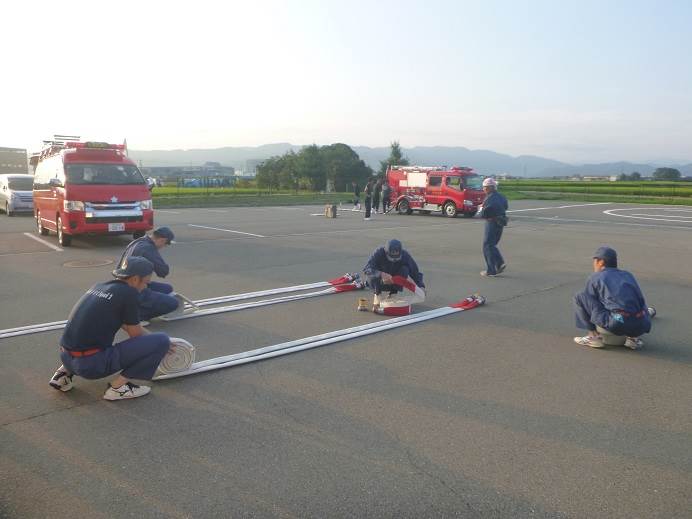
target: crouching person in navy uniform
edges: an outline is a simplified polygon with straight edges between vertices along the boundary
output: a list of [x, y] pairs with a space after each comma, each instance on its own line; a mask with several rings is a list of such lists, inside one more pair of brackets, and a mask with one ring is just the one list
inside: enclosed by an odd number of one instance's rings
[[[164, 260], [159, 251], [166, 247], [174, 242], [174, 235], [169, 227], [160, 227], [153, 231], [152, 235], [139, 238], [131, 242], [126, 248], [121, 257], [119, 264], [131, 257], [144, 257], [153, 264], [154, 271], [159, 278], [165, 278], [170, 272], [170, 267]], [[147, 287], [139, 293], [140, 316], [142, 320], [148, 321], [154, 318], [171, 312], [177, 309], [179, 302], [173, 295], [173, 286], [167, 283], [149, 281]]]
[[[74, 375], [89, 379], [99, 379], [120, 372], [110, 383], [103, 397], [107, 400], [121, 400], [144, 396], [150, 392], [150, 387], [132, 383], [129, 379], [150, 380], [160, 363], [171, 347], [169, 337], [163, 333], [148, 333], [140, 325], [138, 297], [149, 281], [154, 268], [151, 262], [141, 257], [131, 257], [112, 273], [117, 279], [95, 285], [84, 294], [72, 310], [60, 343], [60, 358], [63, 363], [49, 382], [52, 387], [64, 392], [72, 389]], [[116, 333], [121, 328], [129, 335], [129, 339], [113, 344]]]
[[395, 294], [402, 288], [392, 282], [392, 276], [410, 277], [417, 286], [424, 288], [423, 275], [412, 257], [402, 246], [400, 240], [392, 239], [387, 242], [384, 247], [377, 248], [370, 257], [364, 269], [368, 285], [377, 297], [384, 291]]
[[598, 332], [597, 326], [613, 335], [626, 337], [624, 345], [631, 349], [638, 349], [644, 346], [640, 336], [651, 331], [651, 319], [655, 314], [655, 309], [647, 306], [641, 290], [634, 276], [629, 272], [618, 269], [617, 254], [615, 250], [609, 247], [600, 247], [593, 256], [593, 273], [587, 281], [585, 291], [575, 294], [576, 327], [588, 330], [587, 336], [573, 338], [575, 343], [601, 349], [604, 345], [603, 336]]

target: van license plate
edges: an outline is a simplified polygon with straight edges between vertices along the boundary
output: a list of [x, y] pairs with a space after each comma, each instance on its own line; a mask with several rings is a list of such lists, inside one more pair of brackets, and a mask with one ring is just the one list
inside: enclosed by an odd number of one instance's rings
[[108, 231], [111, 232], [120, 232], [125, 230], [125, 224], [123, 223], [109, 223], [108, 226]]

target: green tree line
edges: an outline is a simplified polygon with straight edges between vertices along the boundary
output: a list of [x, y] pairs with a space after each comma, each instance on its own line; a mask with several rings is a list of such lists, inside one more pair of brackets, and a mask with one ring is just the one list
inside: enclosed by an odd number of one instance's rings
[[[354, 181], [362, 188], [367, 181], [373, 178], [374, 171], [347, 145], [338, 143], [326, 146], [309, 145], [295, 154], [292, 150], [281, 156], [272, 157], [258, 166], [256, 178], [258, 188], [266, 189], [284, 189], [326, 191], [328, 184], [332, 190], [346, 192], [351, 190]], [[390, 155], [385, 161], [381, 161], [378, 176], [383, 179], [388, 165], [409, 165], [408, 159], [403, 156], [399, 142], [395, 141], [391, 143]]]
[[327, 186], [336, 191], [350, 191], [352, 182], [356, 182], [360, 187], [373, 176], [373, 171], [348, 145], [339, 143], [325, 146], [310, 145], [303, 148], [297, 153], [291, 151], [281, 156], [271, 157], [258, 167], [256, 177], [258, 188], [268, 188], [322, 191], [327, 190]]

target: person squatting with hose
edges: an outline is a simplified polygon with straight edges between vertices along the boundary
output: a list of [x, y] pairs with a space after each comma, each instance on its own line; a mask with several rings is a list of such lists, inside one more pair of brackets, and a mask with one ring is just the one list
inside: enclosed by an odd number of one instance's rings
[[[60, 357], [62, 364], [55, 373], [49, 383], [53, 388], [65, 392], [73, 389], [73, 376], [77, 375], [86, 379], [99, 379], [120, 372], [109, 384], [103, 398], [111, 401], [135, 398], [149, 394], [151, 387], [134, 384], [129, 379], [151, 380], [161, 361], [171, 348], [169, 336], [163, 333], [148, 333], [140, 325], [138, 296], [150, 280], [154, 268], [151, 262], [144, 258], [135, 256], [127, 259], [113, 274], [117, 279], [94, 285], [81, 297], [72, 310], [60, 342]], [[116, 333], [121, 327], [130, 338], [113, 345]]]
[[497, 191], [497, 182], [492, 178], [485, 178], [482, 184], [483, 190], [486, 194], [486, 197], [478, 212], [479, 216], [486, 220], [484, 232], [483, 245], [483, 253], [486, 264], [486, 270], [481, 271], [479, 275], [491, 277], [496, 276], [505, 270], [506, 264], [497, 246], [501, 238], [504, 228], [507, 224], [506, 212], [508, 208], [508, 203], [506, 198]]
[[[139, 238], [128, 244], [119, 261], [119, 266], [130, 257], [144, 257], [152, 263], [156, 274], [159, 278], [165, 278], [170, 272], [170, 267], [163, 259], [159, 251], [174, 242], [174, 235], [169, 227], [160, 227], [153, 231], [152, 235]], [[179, 302], [173, 295], [173, 286], [167, 283], [150, 281], [145, 289], [139, 294], [140, 316], [143, 321], [148, 321], [155, 317], [170, 313], [178, 308]]]
[[392, 282], [392, 276], [400, 276], [406, 279], [410, 277], [413, 282], [422, 289], [426, 289], [423, 280], [423, 275], [419, 270], [415, 261], [409, 253], [404, 249], [400, 240], [391, 239], [382, 247], [378, 247], [372, 254], [364, 268], [364, 272], [368, 285], [374, 293], [373, 306], [379, 305], [380, 295], [385, 292], [390, 296], [401, 291], [402, 287]]
[[597, 328], [616, 336], [627, 336], [623, 346], [636, 350], [644, 346], [640, 336], [651, 331], [651, 319], [656, 313], [654, 307], [647, 307], [643, 294], [634, 276], [629, 272], [618, 269], [617, 254], [615, 250], [603, 245], [593, 255], [593, 274], [588, 278], [584, 292], [576, 293], [574, 300], [577, 328], [589, 330], [586, 336], [574, 338], [575, 343], [601, 349], [605, 345], [602, 335]]

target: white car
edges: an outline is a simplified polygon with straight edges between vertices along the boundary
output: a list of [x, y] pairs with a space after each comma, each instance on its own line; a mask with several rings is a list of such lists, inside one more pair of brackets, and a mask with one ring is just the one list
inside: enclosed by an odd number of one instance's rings
[[23, 174], [0, 174], [0, 210], [4, 211], [8, 216], [12, 216], [17, 212], [22, 211], [33, 212], [33, 183], [34, 179], [33, 175]]

